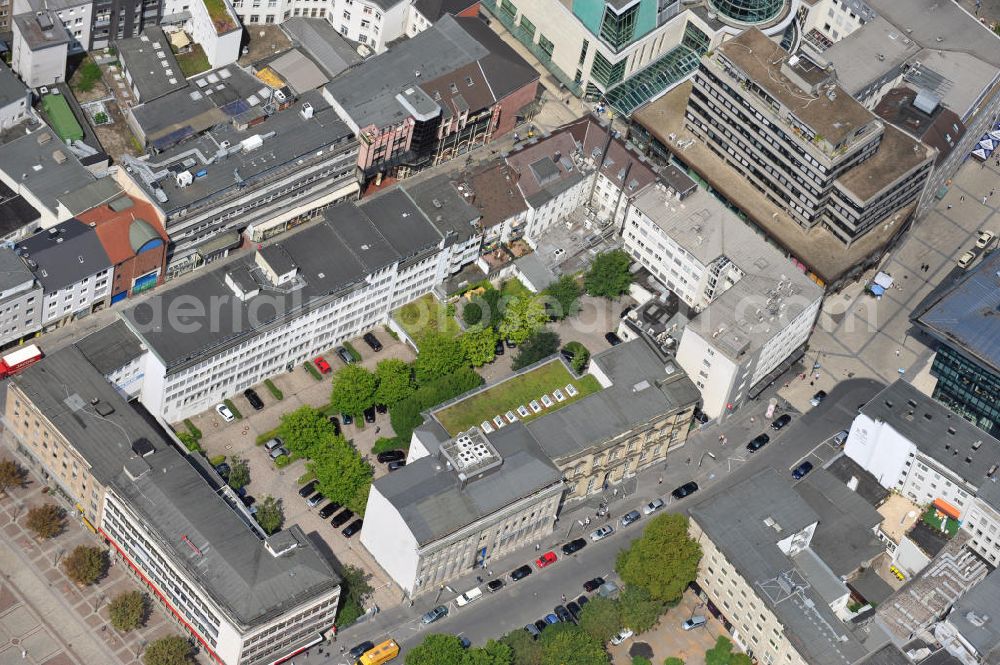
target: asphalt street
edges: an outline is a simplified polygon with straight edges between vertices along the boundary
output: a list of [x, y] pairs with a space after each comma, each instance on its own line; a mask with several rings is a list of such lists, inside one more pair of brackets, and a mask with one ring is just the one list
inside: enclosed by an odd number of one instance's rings
[[[645, 517], [629, 527], [620, 528], [617, 518], [657, 497], [669, 498], [671, 489], [693, 479], [702, 487], [699, 492], [680, 501], [670, 500], [665, 510], [682, 512], [765, 468], [774, 467], [791, 480], [789, 470], [808, 457], [819, 468], [841, 452], [829, 444], [832, 436], [842, 429], [848, 428], [858, 409], [884, 386], [868, 378], [842, 381], [819, 406], [794, 417], [789, 425], [776, 434], [759, 414], [761, 409], [748, 407], [744, 418], [731, 418], [721, 425], [710, 424], [700, 431], [692, 433], [687, 444], [667, 460], [666, 468], [657, 467], [641, 473], [629, 495], [612, 499], [609, 514], [617, 532], [600, 542], [591, 542], [580, 552], [565, 558], [557, 547], [568, 540], [587, 534], [602, 523], [594, 518], [593, 507], [570, 507], [563, 513], [551, 540], [541, 543], [540, 553], [553, 548], [560, 556], [557, 562], [532, 574], [519, 582], [510, 581], [509, 571], [538, 557], [533, 547], [489, 564], [494, 576], [504, 579], [504, 588], [460, 609], [452, 601], [459, 594], [477, 585], [476, 574], [450, 583], [437, 599], [432, 592], [418, 597], [413, 607], [404, 605], [377, 614], [373, 619], [342, 629], [335, 644], [328, 642], [322, 646], [325, 655], [312, 654], [302, 662], [352, 665], [340, 650], [368, 640], [396, 639], [404, 650], [420, 643], [426, 633], [443, 632], [461, 635], [476, 645], [521, 627], [552, 612], [564, 593], [571, 600], [583, 593], [582, 582], [597, 576], [613, 578], [614, 561], [619, 550], [641, 535]], [[449, 616], [427, 627], [420, 622], [420, 615], [440, 603], [449, 607]], [[765, 429], [771, 436], [771, 442], [755, 454], [748, 454], [744, 444]], [[591, 516], [591, 525], [584, 527], [576, 521]], [[722, 447], [718, 435], [727, 435], [729, 444]], [[486, 571], [479, 571], [485, 582]]]

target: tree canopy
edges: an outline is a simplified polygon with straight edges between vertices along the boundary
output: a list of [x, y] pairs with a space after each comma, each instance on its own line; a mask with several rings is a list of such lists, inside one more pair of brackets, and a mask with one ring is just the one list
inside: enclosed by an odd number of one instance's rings
[[654, 627], [665, 610], [665, 603], [661, 601], [652, 599], [646, 589], [636, 586], [627, 586], [619, 597], [617, 604], [622, 625], [628, 627], [637, 633], [642, 633]]
[[332, 436], [328, 445], [308, 462], [307, 469], [315, 474], [318, 490], [329, 500], [338, 502], [360, 515], [364, 514], [374, 469], [362, 457], [359, 452], [341, 436]]
[[579, 374], [583, 371], [590, 359], [590, 352], [583, 344], [577, 341], [569, 341], [563, 348], [572, 355], [571, 365], [574, 371]]
[[530, 336], [545, 325], [548, 319], [543, 302], [538, 297], [523, 295], [512, 297], [507, 304], [501, 321], [499, 325], [499, 332], [502, 338], [509, 340], [517, 344], [521, 344]]
[[479, 367], [493, 361], [496, 357], [495, 348], [498, 336], [493, 327], [476, 324], [468, 328], [459, 339], [465, 355], [471, 365]]
[[376, 400], [376, 390], [378, 382], [376, 375], [361, 365], [351, 364], [340, 370], [334, 377], [331, 398], [331, 405], [342, 413], [357, 415], [374, 405]]
[[709, 649], [705, 654], [705, 665], [751, 665], [751, 659], [745, 653], [732, 651], [732, 642], [724, 636], [719, 636], [713, 648]]
[[523, 629], [516, 629], [502, 638], [501, 642], [512, 650], [512, 654], [513, 662], [517, 665], [540, 665], [542, 656], [542, 646], [540, 642], [534, 638]]
[[178, 635], [172, 635], [153, 641], [147, 645], [143, 657], [144, 665], [190, 665], [193, 650], [189, 642], [184, 638]]
[[430, 634], [417, 646], [407, 653], [405, 660], [406, 665], [514, 665], [514, 651], [506, 644], [491, 640], [483, 647], [465, 649], [457, 636], [444, 634]]
[[598, 254], [594, 259], [589, 270], [584, 277], [584, 285], [588, 294], [611, 299], [616, 298], [628, 292], [633, 276], [629, 269], [631, 259], [625, 251], [619, 249]]
[[340, 606], [337, 613], [336, 622], [339, 627], [349, 626], [364, 614], [364, 602], [373, 591], [369, 581], [369, 574], [364, 570], [355, 566], [345, 565], [341, 571], [341, 585]]
[[579, 619], [579, 626], [588, 634], [602, 643], [605, 643], [622, 628], [622, 624], [618, 604], [613, 600], [599, 596], [595, 596], [582, 608]]
[[583, 292], [576, 279], [570, 275], [562, 275], [557, 281], [547, 287], [543, 292], [544, 299], [548, 313], [553, 319], [561, 320], [574, 315], [580, 310], [579, 299]]
[[626, 549], [619, 551], [616, 562], [616, 569], [624, 583], [644, 589], [648, 592], [651, 599], [666, 603], [672, 603], [678, 601], [689, 583], [696, 578], [698, 564], [702, 554], [700, 545], [688, 536], [688, 518], [680, 514], [662, 514], [648, 522], [643, 534]]
[[3, 458], [0, 462], [0, 495], [5, 494], [10, 489], [14, 487], [19, 487], [23, 485], [26, 473], [24, 469], [11, 459]]
[[479, 324], [491, 327], [496, 327], [500, 319], [500, 309], [499, 304], [502, 293], [498, 290], [490, 286], [485, 289], [483, 293], [475, 296], [465, 304], [462, 310], [462, 320], [468, 326]]
[[553, 354], [559, 350], [560, 339], [557, 333], [547, 330], [539, 330], [526, 339], [523, 344], [519, 347], [518, 352], [512, 362], [512, 369], [518, 370]]
[[65, 511], [56, 504], [49, 503], [31, 508], [27, 513], [26, 526], [35, 533], [36, 537], [44, 539], [51, 538], [59, 534], [63, 529], [65, 518]]
[[234, 490], [238, 490], [249, 484], [250, 480], [250, 475], [249, 466], [246, 460], [242, 456], [234, 455], [230, 461], [230, 473], [227, 482]]
[[320, 410], [310, 406], [304, 406], [294, 411], [286, 413], [281, 416], [278, 432], [288, 450], [302, 457], [312, 458], [328, 445], [330, 440], [334, 435], [334, 428]]
[[93, 546], [79, 545], [72, 550], [62, 561], [63, 568], [69, 578], [80, 585], [90, 585], [97, 581], [106, 571], [108, 564], [107, 554], [102, 548]]
[[283, 524], [284, 518], [283, 508], [280, 500], [274, 498], [273, 496], [267, 495], [258, 503], [255, 517], [258, 523], [265, 532], [270, 535], [280, 530]]
[[435, 379], [442, 377], [468, 365], [464, 352], [458, 338], [440, 332], [432, 331], [426, 334], [418, 341], [419, 353], [413, 364], [415, 378], [419, 385], [423, 385]]
[[147, 611], [146, 598], [142, 592], [136, 590], [120, 593], [110, 601], [108, 609], [111, 623], [117, 630], [125, 632], [138, 628], [144, 623]]
[[410, 396], [415, 389], [412, 373], [412, 367], [403, 360], [391, 358], [377, 362], [375, 373], [378, 383], [375, 395], [375, 403], [391, 406]]
[[597, 640], [574, 624], [568, 623], [557, 623], [546, 628], [541, 637], [542, 649], [541, 665], [608, 665], [610, 660], [603, 643]]

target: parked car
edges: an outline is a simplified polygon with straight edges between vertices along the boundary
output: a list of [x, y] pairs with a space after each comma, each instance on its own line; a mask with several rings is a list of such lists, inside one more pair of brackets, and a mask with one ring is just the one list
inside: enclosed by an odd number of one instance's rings
[[311, 508], [313, 508], [320, 504], [325, 498], [324, 494], [317, 492], [307, 500], [307, 505]]
[[341, 413], [341, 418], [343, 425], [347, 426], [353, 424], [353, 415]]
[[601, 540], [606, 537], [610, 535], [614, 532], [614, 528], [609, 525], [605, 525], [592, 532], [590, 535], [591, 540], [595, 542]]
[[584, 590], [588, 592], [592, 592], [596, 590], [605, 583], [604, 578], [600, 577], [596, 577], [592, 579], [587, 581], [583, 585]]
[[573, 623], [574, 619], [572, 615], [567, 608], [563, 605], [558, 605], [554, 607], [554, 612], [560, 621], [568, 623]]
[[375, 407], [377, 413], [380, 414], [386, 414], [388, 411], [388, 406], [384, 404], [376, 404]]
[[228, 480], [229, 476], [231, 472], [231, 466], [227, 463], [224, 462], [219, 464], [214, 467], [215, 471], [224, 479]]
[[258, 411], [263, 409], [264, 403], [257, 393], [252, 388], [248, 388], [243, 393], [248, 402], [253, 409]]
[[849, 436], [849, 431], [845, 429], [840, 431], [835, 434], [833, 438], [833, 442], [835, 446], [841, 446], [845, 443]]
[[365, 422], [371, 424], [375, 422], [376, 414], [375, 407], [373, 406], [364, 410], [363, 414]]
[[330, 502], [322, 508], [318, 513], [321, 518], [325, 519], [329, 518], [338, 510], [342, 507], [340, 503], [334, 502]]
[[348, 653], [351, 659], [358, 659], [365, 653], [375, 647], [374, 643], [370, 641], [365, 641], [350, 649]]
[[624, 341], [614, 332], [609, 332], [605, 334], [606, 341], [612, 346], [616, 346], [622, 343]]
[[397, 461], [393, 461], [388, 463], [387, 468], [390, 473], [406, 466], [406, 460], [399, 460]]
[[582, 608], [584, 606], [589, 602], [589, 598], [585, 595], [581, 595], [576, 599], [576, 603]]
[[299, 495], [304, 498], [311, 496], [314, 492], [318, 482], [317, 480], [313, 480], [302, 486], [299, 490]]
[[810, 400], [810, 404], [815, 407], [817, 406], [826, 398], [827, 394], [824, 390], [818, 390], [813, 396]]
[[265, 442], [264, 447], [266, 451], [270, 452], [279, 447], [283, 446], [283, 440], [279, 437], [274, 437]]
[[574, 601], [570, 601], [565, 604], [567, 609], [573, 617], [575, 621], [579, 620], [581, 609], [580, 605]]
[[354, 515], [353, 511], [345, 508], [345, 509], [331, 519], [331, 525], [337, 529], [347, 523]]
[[510, 576], [513, 581], [518, 581], [528, 576], [533, 572], [529, 565], [522, 565], [511, 572]]
[[487, 590], [492, 593], [496, 592], [503, 588], [504, 584], [502, 580], [498, 579], [494, 579], [489, 581], [486, 585]]
[[994, 233], [990, 231], [981, 231], [977, 239], [975, 246], [980, 249], [985, 249], [995, 237]]
[[813, 464], [808, 461], [804, 461], [799, 465], [792, 470], [792, 475], [793, 479], [798, 480], [802, 478], [808, 474], [813, 468]]
[[540, 619], [535, 621], [532, 625], [539, 631], [539, 633], [543, 630], [549, 625], [544, 619]]
[[754, 453], [764, 447], [769, 442], [770, 438], [766, 433], [762, 433], [749, 442], [746, 446], [746, 448], [750, 453]]
[[448, 615], [448, 608], [442, 604], [425, 613], [421, 618], [421, 622], [425, 624], [431, 624], [443, 618]]
[[363, 519], [356, 519], [343, 529], [341, 533], [346, 538], [350, 538], [354, 535], [361, 531], [363, 524]]
[[541, 556], [535, 560], [535, 564], [539, 569], [544, 568], [557, 561], [557, 555], [552, 551], [548, 551]]
[[497, 340], [495, 347], [495, 356], [501, 356], [505, 354], [504, 348], [504, 344], [502, 340]]
[[400, 450], [391, 450], [378, 453], [377, 456], [377, 461], [380, 463], [386, 463], [404, 460], [406, 459], [406, 453]]
[[707, 622], [707, 618], [702, 615], [696, 615], [698, 616], [693, 616], [682, 624], [683, 629], [686, 631], [705, 625]]
[[215, 409], [219, 416], [226, 422], [231, 422], [235, 420], [235, 417], [230, 409], [224, 404], [220, 404], [216, 405]]
[[246, 494], [241, 496], [241, 500], [244, 505], [248, 508], [252, 507], [256, 503], [256, 499], [252, 495]]
[[665, 504], [663, 500], [659, 498], [657, 498], [645, 505], [643, 509], [643, 514], [649, 515], [664, 507]]
[[524, 629], [533, 639], [537, 639], [541, 636], [541, 631], [532, 623], [524, 625]]
[[347, 350], [347, 349], [341, 346], [336, 348], [336, 353], [341, 359], [345, 364], [351, 364], [354, 362], [354, 358]]
[[313, 361], [318, 370], [323, 374], [331, 373], [332, 369], [329, 363], [321, 356], [317, 356]]
[[544, 619], [547, 624], [552, 625], [556, 624], [560, 622], [559, 617], [553, 613], [545, 615]]
[[372, 350], [377, 352], [382, 350], [383, 346], [377, 338], [373, 333], [369, 332], [363, 336], [363, 340]]
[[289, 451], [284, 447], [278, 447], [270, 451], [269, 455], [272, 460], [275, 460], [280, 457], [289, 455]]
[[619, 645], [623, 643], [635, 634], [632, 630], [626, 628], [622, 630], [610, 639], [612, 645]]
[[568, 555], [575, 553], [584, 548], [588, 542], [583, 538], [578, 538], [567, 543], [562, 546], [562, 550], [563, 554]]
[[976, 253], [970, 250], [963, 253], [956, 263], [961, 268], [965, 269], [974, 261], [976, 257]]
[[699, 487], [697, 483], [693, 481], [691, 481], [671, 491], [672, 496], [677, 499], [682, 499], [698, 491]]
[[639, 520], [641, 516], [637, 510], [632, 510], [627, 513], [620, 518], [620, 524], [622, 527], [626, 527], [635, 522]]
[[774, 430], [781, 430], [785, 426], [791, 421], [791, 414], [783, 414], [774, 420], [771, 424], [771, 428]]
[[340, 435], [342, 431], [340, 421], [338, 417], [332, 415], [327, 417], [329, 421], [333, 427], [335, 435]]

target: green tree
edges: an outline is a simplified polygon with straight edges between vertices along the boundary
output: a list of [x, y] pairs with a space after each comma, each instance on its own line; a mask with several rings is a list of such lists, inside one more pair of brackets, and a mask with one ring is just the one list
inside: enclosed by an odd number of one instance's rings
[[334, 378], [331, 399], [331, 406], [343, 413], [358, 415], [375, 404], [377, 383], [376, 375], [361, 365], [351, 364], [339, 371]]
[[496, 328], [499, 322], [501, 313], [499, 305], [502, 293], [498, 290], [489, 285], [482, 294], [474, 296], [463, 308], [462, 313], [463, 322], [468, 326], [479, 324]]
[[242, 457], [238, 455], [234, 455], [230, 461], [230, 473], [227, 481], [230, 487], [235, 490], [239, 490], [250, 483], [250, 472], [248, 462]]
[[375, 396], [376, 403], [391, 406], [410, 396], [415, 390], [412, 373], [412, 367], [403, 360], [392, 358], [378, 361], [375, 372], [378, 383]]
[[627, 586], [619, 598], [617, 602], [622, 625], [627, 626], [637, 633], [642, 633], [654, 627], [666, 609], [665, 604], [661, 601], [653, 600], [646, 589], [635, 586]]
[[631, 259], [625, 251], [620, 249], [598, 254], [593, 261], [589, 270], [584, 277], [584, 285], [589, 295], [613, 299], [627, 293], [634, 277], [629, 270]]
[[679, 600], [689, 583], [695, 579], [702, 552], [699, 544], [688, 536], [688, 518], [680, 514], [661, 514], [647, 524], [642, 537], [636, 540], [626, 549], [619, 552], [616, 561], [616, 569], [626, 586], [633, 585], [647, 590], [651, 598], [666, 603], [672, 603]]
[[435, 379], [442, 377], [468, 365], [464, 352], [458, 338], [436, 331], [431, 331], [426, 334], [418, 341], [419, 353], [413, 364], [415, 377], [418, 384], [423, 385]]
[[517, 629], [501, 638], [501, 642], [512, 650], [513, 662], [517, 665], [540, 665], [542, 657], [542, 646], [540, 642], [532, 637], [525, 629]]
[[282, 414], [277, 432], [290, 452], [294, 453], [302, 457], [311, 458], [328, 445], [334, 434], [333, 427], [321, 411], [310, 406], [304, 406], [296, 410]]
[[81, 585], [90, 585], [97, 581], [106, 571], [108, 564], [107, 554], [102, 548], [93, 546], [79, 545], [72, 550], [70, 554], [63, 559], [62, 564], [63, 570], [71, 580]]
[[465, 650], [457, 636], [444, 634], [430, 634], [425, 637], [422, 643], [415, 647], [406, 654], [405, 661], [406, 665], [462, 665], [465, 654]]
[[570, 341], [563, 348], [572, 355], [571, 365], [574, 371], [579, 374], [583, 371], [590, 359], [590, 352], [583, 344], [577, 341]]
[[467, 650], [462, 665], [513, 665], [515, 662], [513, 649], [505, 643], [494, 640], [489, 640], [482, 648], [472, 648]]
[[369, 581], [368, 573], [362, 569], [351, 565], [345, 565], [341, 571], [341, 585], [340, 606], [337, 613], [336, 622], [339, 627], [349, 626], [364, 614], [364, 603], [373, 591]]
[[512, 369], [518, 370], [553, 354], [558, 351], [560, 344], [560, 339], [557, 333], [547, 330], [540, 330], [529, 336], [520, 347], [512, 362]]
[[258, 523], [265, 532], [269, 535], [273, 534], [280, 530], [284, 521], [284, 516], [283, 507], [280, 499], [275, 499], [272, 495], [267, 495], [258, 503], [257, 510], [255, 517]]
[[475, 367], [479, 367], [493, 361], [496, 357], [495, 348], [498, 337], [497, 332], [491, 327], [477, 324], [468, 328], [459, 339], [464, 353], [468, 361]]
[[127, 632], [139, 628], [145, 622], [147, 611], [147, 603], [145, 595], [139, 591], [127, 591], [119, 594], [112, 599], [108, 608], [111, 623], [118, 631]]
[[65, 511], [55, 504], [50, 503], [34, 507], [29, 510], [26, 517], [26, 525], [39, 539], [48, 539], [57, 535], [63, 530], [65, 519]]
[[499, 325], [499, 332], [502, 338], [520, 344], [545, 325], [548, 319], [543, 302], [539, 298], [532, 296], [514, 296], [508, 302]]
[[683, 659], [678, 657], [672, 656], [671, 657], [667, 657], [664, 661], [663, 665], [685, 665]]
[[554, 319], [561, 320], [577, 314], [580, 308], [579, 299], [583, 291], [576, 279], [570, 275], [562, 275], [559, 279], [548, 287], [542, 292], [549, 316]]
[[9, 489], [16, 487], [21, 487], [24, 483], [26, 473], [24, 469], [11, 459], [4, 458], [0, 463], [0, 495], [5, 495]]
[[579, 626], [588, 634], [603, 644], [605, 643], [622, 628], [621, 618], [618, 605], [615, 601], [599, 596], [595, 596], [582, 608], [579, 619]]
[[329, 446], [324, 449], [307, 464], [307, 469], [315, 475], [318, 490], [329, 500], [338, 502], [360, 515], [364, 514], [374, 469], [362, 457], [358, 451], [341, 436], [333, 436]]
[[714, 647], [705, 652], [705, 665], [730, 665], [732, 655], [732, 642], [724, 636], [719, 636]]
[[632, 665], [652, 665], [652, 662], [647, 658], [643, 656], [637, 656], [633, 656], [632, 661]]
[[607, 665], [611, 662], [603, 644], [572, 623], [560, 623], [549, 626], [541, 635], [542, 651], [541, 665]]
[[184, 638], [178, 635], [171, 635], [154, 641], [148, 644], [143, 655], [144, 665], [191, 665], [193, 650], [189, 642]]

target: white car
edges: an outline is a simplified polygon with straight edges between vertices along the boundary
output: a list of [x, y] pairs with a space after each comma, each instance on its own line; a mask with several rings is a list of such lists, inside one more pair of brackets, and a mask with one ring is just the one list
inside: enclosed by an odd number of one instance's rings
[[975, 260], [976, 256], [975, 252], [971, 251], [966, 251], [958, 260], [958, 266], [963, 269], [966, 268]]
[[613, 527], [609, 525], [605, 525], [592, 532], [590, 535], [591, 540], [595, 542], [601, 540], [606, 537], [610, 536], [614, 531]]
[[660, 509], [665, 505], [662, 499], [657, 498], [645, 505], [642, 512], [646, 515], [650, 515]]
[[975, 246], [980, 249], [985, 249], [995, 237], [994, 233], [990, 231], [982, 231], [979, 235], [977, 240]]
[[611, 638], [611, 644], [616, 646], [621, 644], [634, 635], [634, 632], [630, 629], [625, 628]]
[[235, 420], [235, 417], [229, 408], [224, 404], [219, 403], [215, 408], [216, 411], [221, 418], [226, 422], [231, 422]]

